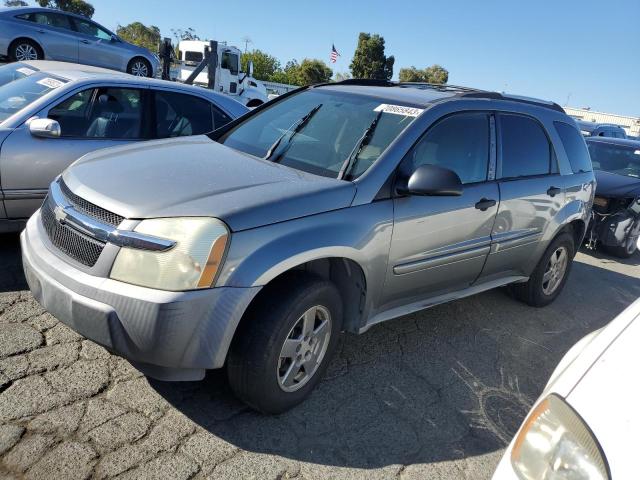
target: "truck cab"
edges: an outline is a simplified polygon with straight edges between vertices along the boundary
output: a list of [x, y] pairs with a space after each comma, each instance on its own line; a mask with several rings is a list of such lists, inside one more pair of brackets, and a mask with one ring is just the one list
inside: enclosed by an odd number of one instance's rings
[[[240, 67], [241, 51], [236, 47], [228, 45], [224, 42], [218, 42], [217, 47], [217, 66], [213, 83], [215, 91], [232, 97], [249, 107], [254, 107], [260, 105], [268, 100], [265, 86], [256, 79], [251, 77], [249, 73], [241, 72]], [[210, 42], [195, 40], [184, 40], [179, 43], [178, 59], [180, 63], [178, 80], [183, 82], [187, 80], [192, 73], [205, 58]], [[205, 86], [209, 86], [209, 72], [207, 66], [194, 79], [192, 83]]]

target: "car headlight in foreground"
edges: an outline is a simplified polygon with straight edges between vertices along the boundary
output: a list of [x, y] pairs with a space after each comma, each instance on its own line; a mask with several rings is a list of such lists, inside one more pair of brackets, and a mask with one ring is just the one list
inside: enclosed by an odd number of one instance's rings
[[168, 251], [156, 252], [124, 247], [119, 251], [111, 271], [110, 278], [141, 286], [164, 290], [179, 291], [214, 287], [220, 265], [223, 260], [229, 235], [226, 225], [221, 220], [205, 217], [186, 217], [184, 218], [163, 218], [143, 220], [133, 231], [175, 241], [176, 245]]
[[547, 397], [530, 413], [515, 441], [511, 456], [512, 465], [519, 478], [525, 480], [610, 480], [605, 458], [597, 441], [583, 421], [563, 399], [553, 394]]

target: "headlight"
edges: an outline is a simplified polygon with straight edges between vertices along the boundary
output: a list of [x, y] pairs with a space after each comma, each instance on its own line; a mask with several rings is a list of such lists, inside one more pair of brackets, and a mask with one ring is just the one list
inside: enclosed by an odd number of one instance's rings
[[223, 259], [229, 234], [226, 225], [218, 219], [203, 217], [185, 218], [164, 218], [143, 220], [135, 229], [136, 232], [173, 240], [177, 244], [171, 249], [164, 252], [154, 252], [124, 247], [119, 251], [111, 271], [110, 278], [142, 286], [164, 290], [179, 291], [213, 287]]
[[515, 441], [511, 456], [512, 466], [521, 480], [610, 480], [604, 458], [598, 443], [582, 420], [565, 401], [555, 395], [549, 395], [531, 413], [525, 422]]

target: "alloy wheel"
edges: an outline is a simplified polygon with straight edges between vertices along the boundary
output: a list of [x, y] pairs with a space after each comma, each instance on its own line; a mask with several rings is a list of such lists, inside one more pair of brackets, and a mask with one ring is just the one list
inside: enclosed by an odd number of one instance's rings
[[563, 279], [566, 272], [569, 259], [567, 249], [563, 246], [559, 246], [552, 254], [546, 267], [542, 282], [542, 290], [545, 295], [552, 295], [562, 282]]
[[287, 336], [281, 349], [277, 369], [278, 384], [283, 391], [292, 392], [302, 388], [313, 376], [322, 362], [328, 347], [331, 334], [331, 316], [327, 308], [318, 305], [310, 308], [297, 320]]
[[143, 77], [147, 77], [149, 72], [148, 73], [148, 68], [146, 64], [144, 62], [140, 61], [135, 61], [137, 62], [134, 62], [131, 68], [131, 74], [135, 76]]
[[21, 61], [34, 60], [38, 60], [38, 53], [34, 46], [30, 44], [24, 43], [26, 44], [20, 44], [16, 47], [15, 54], [16, 60]]

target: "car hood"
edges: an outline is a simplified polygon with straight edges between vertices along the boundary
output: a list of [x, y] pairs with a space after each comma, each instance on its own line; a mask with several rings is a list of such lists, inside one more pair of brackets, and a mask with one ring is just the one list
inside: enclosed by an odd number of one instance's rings
[[574, 363], [574, 381], [573, 386], [565, 391], [561, 387], [559, 392], [584, 420], [594, 434], [601, 446], [612, 470], [612, 478], [631, 478], [636, 476], [637, 464], [635, 460], [636, 444], [632, 440], [640, 427], [640, 420], [637, 414], [637, 407], [640, 394], [640, 384], [636, 381], [635, 369], [640, 362], [640, 353], [637, 346], [640, 341], [640, 300], [639, 299], [593, 338], [581, 353]]
[[604, 171], [595, 171], [596, 181], [597, 179], [596, 195], [611, 198], [632, 198], [640, 195], [640, 178], [633, 177]]
[[186, 216], [210, 216], [223, 219], [233, 232], [347, 207], [352, 203], [356, 188], [353, 183], [314, 175], [250, 156], [219, 144], [202, 135], [181, 139], [159, 140], [100, 150], [85, 155], [63, 173], [63, 180], [75, 194], [101, 207], [128, 218], [144, 218]]

